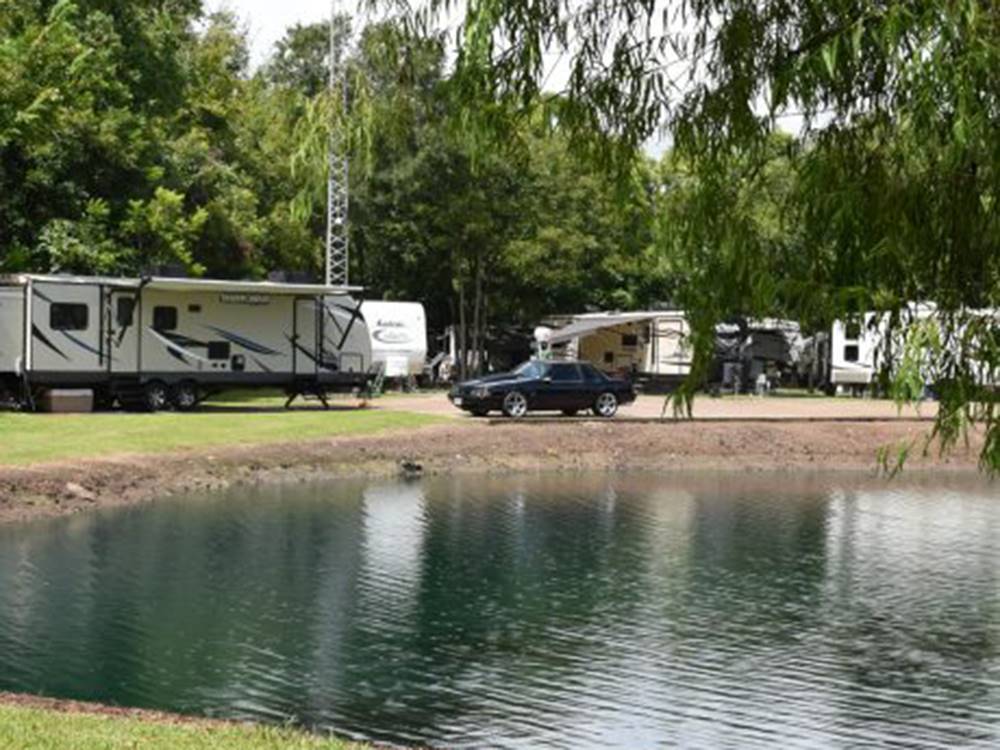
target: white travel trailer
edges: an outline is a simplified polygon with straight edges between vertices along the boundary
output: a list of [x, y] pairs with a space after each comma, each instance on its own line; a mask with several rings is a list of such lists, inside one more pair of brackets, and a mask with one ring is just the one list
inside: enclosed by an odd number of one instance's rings
[[878, 368], [879, 343], [884, 333], [884, 326], [876, 326], [875, 315], [867, 312], [860, 321], [835, 321], [830, 334], [829, 377], [830, 386], [838, 392], [866, 390], [873, 382]]
[[377, 301], [364, 301], [360, 307], [370, 335], [372, 361], [375, 368], [382, 368], [384, 377], [405, 379], [423, 374], [427, 355], [427, 336], [425, 312], [422, 304], [413, 302]]
[[[863, 391], [872, 387], [880, 370], [887, 369], [891, 372], [896, 368], [907, 337], [917, 325], [929, 322], [936, 327], [941, 319], [934, 303], [911, 303], [901, 311], [899, 320], [889, 336], [889, 316], [885, 313], [867, 312], [854, 321], [835, 321], [829, 336], [829, 387], [838, 393]], [[980, 385], [995, 386], [998, 376], [984, 363], [973, 361], [973, 370]], [[965, 315], [985, 321], [999, 319], [996, 310], [968, 310]], [[926, 386], [932, 386], [937, 376], [928, 360], [922, 374]]]
[[323, 398], [328, 391], [354, 389], [367, 383], [371, 366], [371, 344], [359, 304], [351, 297], [352, 289], [315, 285], [149, 277], [136, 279], [58, 276], [18, 275], [0, 277], [0, 389], [30, 408], [39, 394], [58, 388], [91, 389], [99, 402], [117, 400], [127, 409], [194, 408], [206, 394], [229, 387], [282, 387], [289, 395], [312, 394]]

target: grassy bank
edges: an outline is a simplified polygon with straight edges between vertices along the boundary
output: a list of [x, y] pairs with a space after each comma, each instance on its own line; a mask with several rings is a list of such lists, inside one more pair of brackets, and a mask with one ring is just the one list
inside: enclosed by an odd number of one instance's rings
[[138, 748], [145, 750], [362, 750], [364, 746], [352, 743], [274, 728], [222, 724], [175, 722], [130, 717], [59, 711], [39, 708], [0, 705], [0, 747], [16, 750], [131, 750]]
[[154, 454], [166, 451], [203, 447], [271, 443], [339, 436], [372, 434], [387, 430], [418, 427], [440, 421], [437, 417], [405, 412], [349, 408], [347, 401], [329, 411], [310, 407], [287, 411], [280, 408], [283, 399], [275, 397], [252, 398], [209, 404], [198, 412], [145, 414], [107, 413], [63, 415], [0, 413], [0, 465], [28, 465], [34, 463], [131, 453]]

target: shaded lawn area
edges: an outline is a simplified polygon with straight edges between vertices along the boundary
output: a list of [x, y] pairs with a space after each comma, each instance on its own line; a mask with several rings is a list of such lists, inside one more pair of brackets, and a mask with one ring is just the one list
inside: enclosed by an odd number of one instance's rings
[[284, 397], [266, 395], [247, 400], [205, 404], [201, 410], [189, 413], [166, 412], [153, 414], [109, 413], [55, 415], [45, 414], [0, 413], [0, 465], [19, 465], [75, 458], [98, 457], [130, 453], [150, 454], [196, 447], [276, 443], [339, 436], [371, 434], [386, 430], [412, 428], [440, 422], [444, 418], [399, 411], [358, 409], [335, 405], [329, 412], [313, 406], [286, 411], [281, 408]]
[[216, 725], [197, 723], [169, 723], [132, 718], [68, 712], [0, 705], [0, 747], [27, 750], [130, 750], [136, 748], [151, 750], [363, 750], [364, 746], [333, 739], [273, 728], [237, 725]]

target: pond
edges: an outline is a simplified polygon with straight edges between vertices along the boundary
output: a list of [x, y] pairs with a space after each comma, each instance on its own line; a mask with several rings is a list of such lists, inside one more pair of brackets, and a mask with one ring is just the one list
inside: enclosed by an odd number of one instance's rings
[[0, 689], [303, 726], [382, 742], [449, 747], [891, 747], [1000, 747], [1000, 487], [970, 475], [911, 476], [891, 482], [844, 474], [710, 474], [586, 474], [288, 485], [161, 501], [152, 505], [0, 528]]

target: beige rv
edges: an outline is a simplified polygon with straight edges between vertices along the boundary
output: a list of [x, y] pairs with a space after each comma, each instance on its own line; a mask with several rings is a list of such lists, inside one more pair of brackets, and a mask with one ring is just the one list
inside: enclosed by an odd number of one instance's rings
[[323, 397], [326, 392], [361, 387], [368, 381], [371, 364], [371, 343], [359, 304], [351, 295], [352, 289], [315, 285], [151, 277], [131, 279], [91, 277], [16, 275], [0, 277], [0, 391], [24, 405], [31, 407], [42, 393], [55, 388], [90, 389], [98, 401], [117, 401], [128, 410], [193, 409], [206, 394], [231, 387], [281, 387], [291, 394], [313, 394]]
[[622, 313], [593, 313], [573, 316], [567, 326], [553, 330], [549, 338], [549, 346], [563, 349], [565, 357], [589, 361], [608, 374], [632, 374], [665, 387], [673, 386], [684, 380], [690, 372], [691, 356], [688, 339], [689, 327], [684, 313], [680, 311], [651, 311]]

